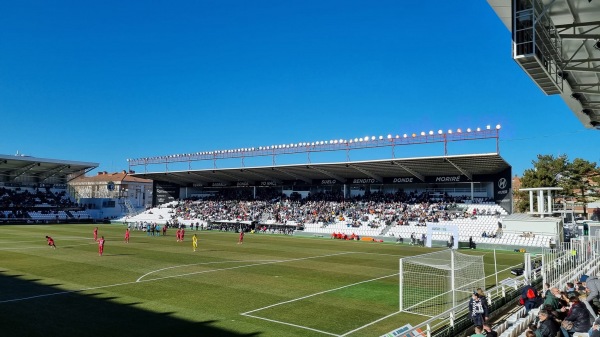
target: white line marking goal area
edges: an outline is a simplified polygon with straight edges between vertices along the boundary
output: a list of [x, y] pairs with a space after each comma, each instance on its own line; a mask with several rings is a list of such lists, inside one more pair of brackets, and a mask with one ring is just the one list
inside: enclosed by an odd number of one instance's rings
[[[393, 279], [393, 285], [397, 287], [396, 279], [399, 273], [395, 273], [345, 285], [335, 288], [322, 291], [308, 295], [262, 307], [242, 313], [240, 315], [253, 318], [286, 325], [321, 333], [325, 335], [336, 336], [345, 336], [363, 329], [376, 323], [400, 313], [397, 311], [386, 315], [382, 317], [376, 318], [360, 326], [355, 327], [351, 330], [340, 333], [329, 332], [307, 326], [270, 318], [259, 316], [254, 313], [265, 311], [272, 308], [296, 302], [304, 301], [317, 296], [322, 295], [329, 294], [342, 291], [347, 288], [354, 287], [368, 283], [385, 279]], [[331, 311], [327, 311], [325, 315], [331, 317], [327, 318], [333, 320], [336, 318], [329, 316], [333, 313]], [[326, 312], [319, 310], [314, 311], [320, 315], [322, 315]], [[293, 310], [289, 310], [289, 312], [293, 312]], [[280, 312], [285, 310], [279, 310]]]

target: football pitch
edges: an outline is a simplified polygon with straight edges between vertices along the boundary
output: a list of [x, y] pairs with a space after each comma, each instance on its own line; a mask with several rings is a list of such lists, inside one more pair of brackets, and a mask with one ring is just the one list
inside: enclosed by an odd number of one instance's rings
[[[246, 234], [243, 244], [237, 244], [239, 234], [215, 231], [186, 231], [184, 243], [176, 242], [175, 230], [169, 229], [166, 236], [152, 237], [141, 231], [132, 231], [130, 243], [124, 243], [125, 226], [115, 224], [99, 225], [99, 236], [105, 236], [106, 242], [103, 256], [98, 256], [98, 245], [93, 239], [93, 225], [0, 225], [0, 335], [5, 336], [340, 336], [379, 336], [406, 324], [417, 325], [428, 317], [398, 312], [398, 267], [400, 258], [430, 252], [434, 249], [405, 245], [264, 234]], [[498, 270], [523, 263], [522, 253], [497, 252]], [[470, 254], [484, 255], [487, 276], [494, 272], [492, 251], [465, 251]], [[53, 249], [46, 244], [46, 234], [54, 238], [58, 249]], [[198, 235], [198, 251], [192, 252], [192, 234]], [[495, 276], [486, 280], [487, 287], [494, 286]], [[506, 272], [500, 279], [511, 276]]]

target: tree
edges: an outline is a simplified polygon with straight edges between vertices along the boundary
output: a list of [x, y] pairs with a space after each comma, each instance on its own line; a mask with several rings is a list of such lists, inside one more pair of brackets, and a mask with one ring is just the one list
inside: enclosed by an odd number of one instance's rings
[[586, 205], [588, 201], [586, 193], [593, 190], [594, 187], [592, 183], [600, 174], [600, 169], [596, 168], [596, 164], [583, 159], [575, 158], [572, 163], [568, 165], [565, 180], [565, 188], [568, 192], [568, 195], [574, 196], [578, 202], [583, 202], [583, 212], [587, 217], [587, 209]]
[[[588, 197], [597, 195], [597, 187], [600, 182], [600, 169], [596, 164], [580, 158], [576, 158], [571, 163], [566, 155], [555, 157], [551, 155], [537, 155], [537, 161], [532, 161], [533, 168], [525, 170], [521, 182], [522, 188], [549, 187], [563, 187], [562, 195], [569, 197], [574, 197], [578, 202], [582, 202], [584, 206], [584, 214], [587, 214], [586, 204], [588, 201]], [[529, 200], [525, 192], [518, 192], [519, 200], [516, 207], [519, 212], [525, 212], [529, 207]], [[592, 194], [587, 193], [592, 190]]]
[[[547, 187], [562, 187], [569, 162], [567, 155], [562, 155], [556, 158], [552, 155], [537, 155], [537, 161], [532, 161], [533, 168], [525, 170], [521, 182], [521, 186], [524, 188]], [[525, 192], [518, 192], [519, 200], [516, 207], [519, 212], [523, 212], [529, 208], [529, 200]]]

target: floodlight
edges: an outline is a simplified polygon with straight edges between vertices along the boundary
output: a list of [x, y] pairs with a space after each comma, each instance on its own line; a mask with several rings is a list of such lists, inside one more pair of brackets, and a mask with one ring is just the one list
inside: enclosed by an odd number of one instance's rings
[[388, 134], [387, 137], [387, 139], [391, 139], [392, 138], [391, 134]]
[[438, 130], [438, 134], [441, 135], [443, 134], [443, 131], [442, 130]]
[[499, 124], [497, 124], [496, 127], [497, 130], [501, 129], [501, 125]]
[[425, 132], [420, 132], [422, 133], [419, 135], [424, 136], [427, 134]]
[[491, 126], [490, 125], [486, 125], [486, 129], [489, 130], [491, 129]]
[[472, 130], [469, 128], [467, 128], [467, 132], [471, 132]]
[[[373, 136], [372, 135], [371, 140], [375, 140], [376, 138], [377, 137]], [[380, 139], [381, 139], [381, 138], [380, 137]]]
[[447, 132], [448, 134], [452, 134], [453, 132], [450, 128]]
[[340, 138], [339, 143], [341, 143], [345, 142], [345, 140], [341, 139]]
[[459, 127], [459, 129], [457, 129], [457, 133], [462, 133], [462, 131]]
[[414, 132], [412, 135], [413, 138], [417, 136], [416, 135]]
[[359, 138], [359, 141], [362, 142], [363, 140], [363, 138]]
[[407, 138], [408, 135], [407, 134], [403, 134], [403, 138]]
[[351, 140], [350, 138], [349, 143], [352, 144], [353, 142], [352, 138]]
[[434, 133], [431, 129], [429, 132], [429, 135], [434, 135]]
[[358, 142], [359, 141], [357, 137], [356, 139], [355, 137], [354, 142]]
[[482, 129], [478, 127], [476, 130], [478, 132], [482, 131], [480, 130]]

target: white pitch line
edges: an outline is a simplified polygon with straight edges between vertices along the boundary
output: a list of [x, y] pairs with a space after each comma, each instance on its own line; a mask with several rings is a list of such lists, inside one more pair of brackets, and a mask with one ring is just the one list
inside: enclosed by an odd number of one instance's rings
[[[202, 271], [183, 274], [162, 277], [158, 278], [154, 278], [147, 281], [159, 280], [180, 277], [192, 275], [202, 274], [212, 272], [231, 270], [250, 267], [255, 266], [272, 264], [277, 263], [282, 263], [296, 261], [311, 259], [325, 257], [334, 256], [338, 255], [349, 254], [348, 252], [339, 253], [326, 255], [309, 257], [293, 259], [283, 260], [277, 260], [270, 262], [256, 263], [247, 265], [225, 268], [217, 269]], [[141, 280], [141, 282], [147, 280]]]
[[339, 337], [340, 335], [316, 329], [298, 325], [286, 322], [269, 319], [257, 316], [245, 314], [240, 314], [244, 316], [255, 318], [271, 322], [277, 323], [294, 327], [308, 330], [328, 335]]
[[[0, 304], [13, 302], [17, 302], [34, 299], [53, 296], [74, 293], [100, 289], [120, 286], [153, 281], [162, 279], [164, 278], [156, 278], [158, 279], [153, 279], [136, 281], [132, 281], [121, 283], [100, 286], [84, 288], [76, 290], [71, 290], [52, 293], [31, 296], [20, 298], [5, 300], [0, 300]], [[314, 258], [324, 257], [336, 255], [346, 254], [348, 253], [337, 253], [339, 254], [334, 254], [318, 256], [296, 259], [287, 260], [281, 262], [300, 260]], [[218, 269], [213, 271], [226, 270], [230, 268], [228, 268], [224, 269]], [[173, 277], [186, 276], [187, 274], [182, 275], [172, 276]]]
[[[141, 281], [144, 277], [153, 273], [159, 272], [164, 270], [177, 268], [184, 267], [200, 265], [216, 264], [231, 263], [255, 262], [256, 261], [240, 260], [237, 260], [233, 261], [219, 261], [211, 262], [199, 263], [182, 265], [167, 267], [155, 270], [147, 273], [138, 278], [136, 281], [137, 282]], [[262, 262], [279, 262], [282, 260], [262, 260]]]
[[345, 333], [341, 335], [339, 335], [339, 337], [343, 337], [367, 327], [377, 323], [383, 320], [398, 314], [402, 312], [398, 311], [393, 313], [376, 320], [371, 322], [367, 324], [350, 331]]
[[398, 273], [394, 273], [396, 274], [392, 274], [371, 279], [362, 281], [347, 285], [336, 288], [323, 291], [308, 295], [294, 299], [274, 304], [260, 308], [245, 312], [240, 315], [247, 315], [247, 314], [277, 306], [284, 304], [290, 303], [301, 300], [319, 295], [326, 293], [335, 291], [339, 290], [364, 283], [375, 281], [381, 279], [392, 277], [398, 275]]

